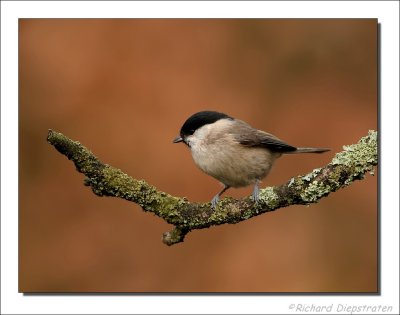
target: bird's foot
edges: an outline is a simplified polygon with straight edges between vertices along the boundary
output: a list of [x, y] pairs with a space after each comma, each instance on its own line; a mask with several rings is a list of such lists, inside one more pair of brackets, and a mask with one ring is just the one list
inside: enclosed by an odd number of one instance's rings
[[259, 200], [259, 194], [260, 190], [258, 184], [259, 186], [259, 182], [257, 181], [254, 186], [252, 194], [252, 198], [255, 203], [257, 203]]
[[212, 209], [216, 209], [216, 207], [220, 199], [220, 194], [218, 194], [214, 196], [211, 201], [211, 205]]
[[230, 188], [229, 186], [225, 185], [224, 184], [224, 188], [216, 195], [215, 195], [211, 201], [211, 205], [212, 209], [214, 209], [215, 210], [218, 203], [220, 199], [220, 197], [226, 190]]

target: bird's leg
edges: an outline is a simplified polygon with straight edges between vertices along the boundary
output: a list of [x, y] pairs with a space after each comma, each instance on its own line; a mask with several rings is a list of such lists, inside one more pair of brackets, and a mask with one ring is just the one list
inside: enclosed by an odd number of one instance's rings
[[252, 198], [255, 203], [257, 203], [259, 199], [259, 193], [260, 191], [259, 186], [259, 182], [261, 181], [257, 180], [255, 183], [252, 194]]
[[220, 197], [226, 190], [230, 188], [231, 187], [224, 184], [224, 188], [217, 194], [215, 195], [211, 201], [211, 205], [213, 209], [215, 209], [220, 199]]

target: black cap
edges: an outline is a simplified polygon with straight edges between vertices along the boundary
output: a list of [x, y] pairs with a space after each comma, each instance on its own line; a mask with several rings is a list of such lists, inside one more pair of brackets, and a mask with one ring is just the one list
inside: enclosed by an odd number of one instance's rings
[[214, 123], [215, 122], [221, 119], [233, 119], [233, 118], [223, 113], [212, 111], [203, 111], [196, 113], [189, 117], [185, 122], [181, 128], [180, 133], [181, 139], [185, 136], [191, 135], [198, 129], [205, 125]]

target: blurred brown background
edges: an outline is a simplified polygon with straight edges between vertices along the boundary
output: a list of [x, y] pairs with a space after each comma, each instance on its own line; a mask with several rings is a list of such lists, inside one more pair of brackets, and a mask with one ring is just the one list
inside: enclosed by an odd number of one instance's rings
[[[75, 171], [73, 164], [46, 143], [47, 130], [51, 128], [79, 141], [89, 148], [104, 162], [112, 165], [139, 179], [144, 179], [163, 191], [195, 201], [209, 201], [220, 188], [219, 183], [196, 168], [186, 147], [171, 142], [188, 116], [197, 111], [208, 109], [222, 111], [278, 136], [292, 145], [332, 147], [333, 151], [322, 155], [285, 156], [279, 160], [263, 185], [276, 185], [328, 163], [343, 145], [355, 143], [371, 129], [377, 129], [377, 19], [291, 20], [265, 19], [182, 19], [21, 19], [19, 26], [19, 289], [24, 292], [377, 292], [377, 178], [371, 176], [331, 195], [315, 205], [284, 208], [235, 225], [225, 225], [190, 233], [184, 243], [167, 248], [161, 241], [161, 234], [172, 227], [160, 219], [123, 200], [96, 196], [83, 183], [83, 176]], [[251, 188], [231, 190], [226, 194], [239, 198], [251, 193]]]

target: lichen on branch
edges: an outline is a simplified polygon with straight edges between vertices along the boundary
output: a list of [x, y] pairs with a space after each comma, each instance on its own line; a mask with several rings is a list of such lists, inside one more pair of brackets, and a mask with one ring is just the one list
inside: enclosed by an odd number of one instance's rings
[[191, 203], [185, 198], [172, 196], [165, 192], [160, 191], [143, 180], [134, 179], [116, 168], [103, 163], [89, 150], [78, 142], [72, 140], [60, 133], [50, 130], [46, 140], [75, 164], [77, 171], [85, 175], [84, 185], [91, 187], [92, 191], [99, 196], [109, 196], [122, 198], [140, 205], [144, 211], [151, 212], [175, 226], [171, 231], [164, 233], [163, 242], [169, 246], [183, 241], [185, 237], [191, 230], [207, 228], [211, 226], [229, 223], [237, 223], [258, 215], [284, 207], [297, 204], [305, 205], [318, 202], [320, 199], [341, 188], [351, 184], [355, 180], [363, 179], [367, 172], [373, 174], [374, 168], [378, 164], [377, 143], [377, 131], [371, 131], [356, 144], [343, 147], [343, 151], [336, 154], [331, 163], [321, 168], [315, 169], [308, 174], [292, 178], [286, 183], [278, 186], [261, 189], [258, 203], [256, 204], [248, 197], [238, 200], [227, 197], [220, 201], [216, 209], [212, 209], [210, 203]]

